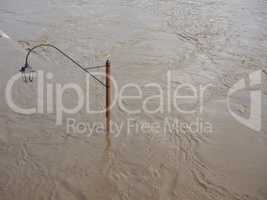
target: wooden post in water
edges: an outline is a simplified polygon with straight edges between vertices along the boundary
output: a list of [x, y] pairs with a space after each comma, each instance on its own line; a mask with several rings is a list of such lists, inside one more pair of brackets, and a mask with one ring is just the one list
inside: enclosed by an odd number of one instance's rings
[[111, 116], [111, 94], [112, 96], [111, 91], [111, 64], [109, 59], [107, 59], [106, 64], [106, 129], [107, 135], [110, 135]]

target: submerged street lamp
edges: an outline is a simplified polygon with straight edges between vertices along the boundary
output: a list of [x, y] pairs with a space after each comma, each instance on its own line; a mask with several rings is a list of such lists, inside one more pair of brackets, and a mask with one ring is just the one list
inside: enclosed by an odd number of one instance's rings
[[100, 66], [89, 67], [85, 68], [72, 58], [61, 50], [55, 46], [50, 44], [39, 44], [41, 45], [37, 45], [29, 49], [25, 59], [25, 63], [24, 66], [21, 67], [19, 71], [22, 73], [23, 77], [27, 79], [23, 81], [28, 82], [28, 81], [32, 82], [33, 80], [33, 75], [35, 72], [32, 68], [29, 63], [29, 57], [30, 55], [33, 51], [34, 50], [41, 47], [48, 47], [52, 48], [56, 50], [62, 55], [67, 58], [75, 64], [76, 68], [78, 68], [83, 71], [87, 73], [103, 86], [106, 87], [106, 84], [104, 83], [93, 75], [93, 74], [88, 71], [88, 70], [93, 69], [106, 67], [104, 66], [106, 65]]
[[[50, 44], [41, 44], [33, 47], [29, 49], [25, 59], [25, 65], [21, 67], [19, 71], [21, 72], [23, 79], [25, 83], [30, 82], [32, 82], [34, 78], [34, 74], [36, 73], [30, 65], [29, 62], [29, 57], [32, 52], [36, 49], [40, 47], [48, 47], [52, 48], [56, 50], [62, 55], [70, 60], [74, 64], [76, 68], [78, 68], [84, 72], [87, 73], [95, 80], [104, 87], [106, 88], [106, 131], [108, 136], [110, 134], [111, 116], [110, 110], [112, 109], [110, 108], [111, 102], [111, 78], [110, 80], [111, 73], [110, 68], [111, 70], [111, 66], [109, 58], [107, 58], [105, 65], [99, 66], [87, 67], [85, 68], [72, 58], [61, 50], [55, 46]], [[100, 68], [104, 68], [105, 67], [106, 69], [106, 83], [103, 82], [91, 73], [88, 70]]]

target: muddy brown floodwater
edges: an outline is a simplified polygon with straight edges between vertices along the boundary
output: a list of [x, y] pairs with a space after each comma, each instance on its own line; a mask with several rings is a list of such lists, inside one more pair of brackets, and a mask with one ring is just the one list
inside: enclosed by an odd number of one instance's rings
[[[149, 200], [267, 200], [267, 86], [266, 82], [267, 50], [267, 0], [262, 0], [112, 0], [0, 0], [0, 185], [0, 200], [85, 200], [94, 199]], [[99, 129], [90, 129], [94, 124], [104, 122], [103, 114], [88, 114], [83, 109], [75, 114], [63, 114], [63, 124], [56, 125], [56, 111], [50, 113], [25, 115], [14, 112], [6, 102], [5, 91], [8, 80], [17, 72], [17, 68], [23, 64], [26, 49], [40, 43], [51, 43], [68, 53], [85, 66], [89, 66], [104, 63], [106, 56], [110, 53], [112, 62], [112, 73], [120, 89], [127, 83], [134, 83], [141, 87], [143, 98], [158, 94], [159, 90], [146, 84], [155, 82], [162, 87], [164, 94], [162, 98], [164, 102], [161, 112], [151, 113], [144, 112], [129, 114], [124, 108], [133, 109], [142, 108], [142, 101], [125, 99], [112, 108], [112, 120], [121, 126], [113, 126], [113, 133], [108, 137]], [[36, 69], [54, 73], [45, 77], [46, 87], [50, 84], [54, 89], [56, 83], [77, 83], [83, 91], [87, 91], [84, 74], [73, 70], [70, 63], [51, 49], [43, 48], [35, 51], [30, 62]], [[248, 88], [231, 98], [231, 109], [240, 116], [249, 118], [250, 106], [249, 93], [261, 89], [261, 131], [256, 131], [237, 121], [227, 109], [227, 92], [239, 80], [244, 78], [248, 84], [248, 74], [263, 69], [261, 87]], [[194, 113], [177, 112], [172, 106], [168, 111], [166, 90], [174, 92], [174, 88], [186, 82], [196, 87], [211, 84], [210, 88], [205, 91], [203, 109]], [[36, 107], [37, 97], [37, 81], [27, 85], [17, 80], [12, 91], [13, 100], [23, 108]], [[93, 109], [104, 107], [104, 88], [93, 81], [89, 89], [92, 98], [90, 102]], [[182, 126], [178, 129], [167, 125], [178, 121], [185, 123], [195, 123], [194, 128], [202, 121], [206, 127], [191, 131]], [[64, 105], [71, 107], [77, 103], [77, 96], [73, 91], [64, 93]], [[158, 99], [151, 99], [146, 105], [151, 109], [159, 106]], [[187, 102], [182, 102], [180, 106], [184, 110], [193, 109]], [[127, 94], [139, 95], [133, 86], [127, 90]], [[54, 107], [53, 100], [48, 102], [45, 94], [44, 105]], [[143, 128], [152, 123], [159, 125], [153, 129]], [[77, 130], [67, 127], [71, 119]], [[168, 70], [171, 77], [171, 85], [168, 85]], [[78, 126], [88, 127], [84, 132]]]

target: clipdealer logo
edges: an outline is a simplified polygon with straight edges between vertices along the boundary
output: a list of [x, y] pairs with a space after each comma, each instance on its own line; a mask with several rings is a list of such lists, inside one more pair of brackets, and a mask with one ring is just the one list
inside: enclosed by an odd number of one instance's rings
[[[168, 90], [166, 95], [164, 88], [160, 85], [156, 83], [152, 83], [145, 85], [145, 87], [157, 89], [159, 94], [146, 97], [144, 96], [141, 85], [131, 83], [125, 85], [121, 88], [118, 88], [115, 79], [111, 77], [114, 90], [114, 97], [112, 107], [117, 103], [127, 114], [136, 114], [144, 112], [149, 114], [166, 112], [166, 102], [168, 106], [167, 111], [168, 113], [173, 111], [185, 114], [192, 114], [197, 112], [202, 113], [204, 108], [204, 94], [207, 89], [214, 86], [212, 84], [202, 85], [198, 88], [189, 84], [183, 83], [171, 90]], [[261, 131], [262, 125], [262, 92], [258, 86], [260, 86], [262, 82], [262, 69], [249, 74], [249, 85], [247, 86], [244, 78], [235, 83], [228, 91], [226, 101], [228, 110], [232, 117], [238, 121], [241, 124], [255, 131]], [[47, 105], [47, 114], [56, 112], [56, 124], [58, 125], [62, 124], [63, 113], [72, 114], [76, 113], [85, 107], [88, 113], [103, 113], [105, 110], [92, 110], [88, 104], [90, 95], [82, 90], [79, 85], [72, 83], [62, 85], [58, 83], [54, 86], [47, 82], [47, 102], [53, 102], [53, 91], [56, 90], [56, 100], [55, 104], [56, 110], [53, 110], [53, 107], [49, 107], [50, 104]], [[37, 91], [37, 106], [34, 108], [20, 108], [14, 101], [12, 93], [14, 83], [21, 78], [19, 74], [14, 75], [8, 82], [6, 88], [6, 100], [9, 107], [15, 112], [24, 114], [45, 113], [44, 106], [45, 102], [44, 97], [44, 91], [45, 83], [44, 79], [49, 80], [53, 79], [53, 73], [48, 73], [44, 77], [44, 72], [40, 71], [38, 73]], [[249, 87], [255, 89], [250, 89], [250, 114], [248, 118], [238, 115], [231, 107], [231, 97], [239, 91], [245, 90]], [[63, 105], [63, 96], [66, 90], [72, 90], [76, 93], [78, 101], [77, 100], [77, 105], [72, 108], [68, 108]], [[137, 110], [133, 110], [124, 106], [125, 100], [139, 100], [140, 105]], [[179, 102], [186, 102], [188, 105], [191, 102], [197, 102], [197, 110], [195, 106], [193, 109], [185, 110], [179, 107]], [[170, 71], [167, 72], [167, 88], [171, 88], [172, 76]], [[153, 100], [158, 100], [159, 104], [152, 110], [149, 109], [149, 102]], [[136, 90], [137, 94], [133, 96], [126, 96], [125, 91], [129, 89]], [[188, 96], [182, 95], [179, 92], [185, 88], [189, 89], [192, 94]], [[86, 79], [86, 85], [89, 86], [89, 76]], [[100, 72], [98, 75], [103, 76]]]
[[[245, 118], [237, 114], [231, 109], [230, 102], [230, 97], [235, 93], [241, 90], [243, 90], [247, 88], [245, 83], [245, 79], [243, 78], [234, 84], [229, 90], [227, 96], [227, 106], [228, 110], [233, 117], [240, 123], [245, 126], [255, 131], [261, 131], [262, 124], [262, 91], [259, 89], [251, 90], [250, 93], [250, 114], [248, 118]], [[259, 86], [262, 82], [262, 70], [258, 70], [253, 72], [249, 74], [249, 87], [255, 87]]]

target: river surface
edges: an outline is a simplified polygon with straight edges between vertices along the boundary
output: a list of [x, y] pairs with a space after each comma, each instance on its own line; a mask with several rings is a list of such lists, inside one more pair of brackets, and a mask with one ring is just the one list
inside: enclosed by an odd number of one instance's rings
[[[113, 0], [0, 0], [0, 86], [1, 90], [0, 113], [0, 200], [87, 200], [91, 199], [140, 200], [267, 200], [267, 81], [267, 0]], [[142, 99], [124, 99], [112, 108], [112, 120], [121, 125], [121, 129], [112, 125], [112, 135], [107, 135], [102, 131], [90, 130], [92, 125], [106, 121], [103, 114], [91, 115], [82, 110], [74, 114], [63, 114], [63, 120], [60, 125], [56, 125], [57, 112], [40, 114], [24, 115], [13, 112], [8, 106], [4, 97], [6, 84], [9, 78], [16, 73], [16, 68], [24, 63], [25, 49], [41, 43], [51, 43], [66, 52], [85, 66], [103, 65], [107, 56], [111, 54], [112, 74], [120, 90], [126, 83], [137, 84], [142, 90], [143, 99], [159, 94], [157, 88], [146, 85], [150, 83], [158, 84], [163, 88], [162, 109], [155, 113], [144, 112], [129, 114], [125, 109], [135, 110], [142, 107]], [[66, 84], [70, 82], [78, 84], [85, 91], [90, 91], [93, 97], [90, 102], [94, 108], [104, 107], [105, 90], [101, 85], [93, 82], [88, 90], [83, 73], [74, 73], [72, 64], [51, 49], [43, 48], [34, 52], [31, 63], [36, 69], [54, 73], [52, 77], [48, 75], [44, 79], [54, 87], [56, 83]], [[226, 100], [228, 91], [238, 80], [245, 78], [247, 83], [249, 74], [262, 69], [262, 83], [260, 88], [251, 88], [237, 94], [232, 100], [232, 109], [241, 116], [248, 117], [250, 108], [249, 93], [254, 90], [261, 89], [262, 93], [261, 111], [261, 131], [256, 131], [237, 121], [228, 111]], [[204, 94], [204, 109], [193, 113], [178, 112], [169, 107], [166, 91], [174, 92], [174, 88], [186, 82], [196, 88], [209, 84], [213, 85]], [[36, 82], [29, 84], [15, 84], [13, 96], [16, 102], [25, 107], [36, 105]], [[183, 128], [178, 129], [168, 126], [176, 121], [186, 123], [194, 123], [194, 127], [202, 121], [210, 126], [191, 131]], [[64, 94], [64, 104], [71, 107], [77, 104], [76, 94], [70, 91]], [[146, 104], [149, 109], [157, 108], [160, 102], [151, 98]], [[183, 111], [193, 109], [187, 101], [180, 104]], [[135, 87], [129, 87], [126, 92], [130, 95], [139, 95]], [[159, 128], [149, 129], [143, 127], [153, 123], [158, 124]], [[78, 130], [68, 129], [69, 119], [73, 122]], [[79, 123], [87, 127], [86, 131], [79, 130]], [[45, 106], [52, 105], [53, 100], [48, 102], [45, 95]]]

